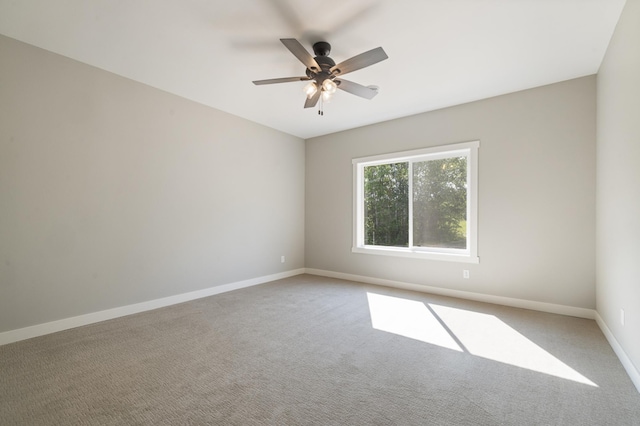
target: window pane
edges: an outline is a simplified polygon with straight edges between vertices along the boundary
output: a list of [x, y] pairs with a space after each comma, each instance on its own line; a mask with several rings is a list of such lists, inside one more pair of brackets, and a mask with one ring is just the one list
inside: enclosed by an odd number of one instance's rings
[[408, 163], [405, 162], [364, 167], [365, 245], [408, 247]]
[[413, 163], [413, 245], [419, 247], [435, 247], [463, 249], [467, 248], [466, 234], [467, 192], [467, 160], [465, 156]]

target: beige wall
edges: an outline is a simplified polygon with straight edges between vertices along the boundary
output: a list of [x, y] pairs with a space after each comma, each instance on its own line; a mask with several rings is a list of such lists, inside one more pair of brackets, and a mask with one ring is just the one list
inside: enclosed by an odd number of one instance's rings
[[[306, 171], [306, 266], [310, 268], [444, 288], [593, 309], [595, 305], [595, 155], [596, 80], [594, 75], [569, 81], [307, 140]], [[479, 265], [401, 258], [352, 253], [352, 158], [480, 139], [479, 160]], [[470, 279], [462, 279], [462, 269], [470, 269]]]
[[[627, 0], [626, 4], [598, 74], [597, 155], [597, 310], [640, 375], [640, 139], [640, 0]], [[620, 309], [625, 310], [625, 326], [620, 322]]]
[[[304, 267], [304, 142], [305, 141], [4, 37], [0, 37], [0, 256], [0, 332], [125, 305]], [[288, 262], [280, 264], [280, 256], [285, 255]]]

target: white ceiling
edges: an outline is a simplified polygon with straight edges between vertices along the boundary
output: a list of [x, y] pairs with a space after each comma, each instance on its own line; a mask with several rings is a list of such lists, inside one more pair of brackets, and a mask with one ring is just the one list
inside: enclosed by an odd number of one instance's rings
[[[0, 33], [22, 41], [297, 136], [307, 138], [596, 73], [626, 0], [216, 0], [0, 0]], [[339, 91], [320, 117], [315, 109], [304, 109], [303, 81], [255, 87], [251, 80], [304, 75], [304, 66], [279, 42], [280, 38], [298, 38], [310, 52], [313, 41], [325, 40], [332, 44], [331, 57], [337, 62], [382, 45], [390, 59], [347, 75], [352, 82], [380, 87], [379, 95], [370, 101]]]

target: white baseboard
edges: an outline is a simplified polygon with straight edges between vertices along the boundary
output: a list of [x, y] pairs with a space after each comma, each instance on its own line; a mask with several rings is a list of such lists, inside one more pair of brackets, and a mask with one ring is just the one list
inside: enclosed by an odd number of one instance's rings
[[616, 339], [613, 334], [597, 311], [596, 310], [595, 320], [612, 348], [618, 357], [630, 378], [637, 389], [640, 393], [640, 371], [635, 366]]
[[195, 291], [143, 302], [72, 317], [0, 333], [0, 345], [11, 343], [56, 332], [120, 317], [164, 307], [214, 295], [261, 284], [305, 273], [305, 268], [293, 270], [217, 286]]
[[304, 270], [308, 274], [341, 279], [408, 290], [440, 295], [495, 304], [539, 311], [576, 317], [590, 319], [595, 319], [595, 310], [583, 308], [519, 299], [484, 294], [450, 289], [429, 286], [363, 276], [309, 268]]

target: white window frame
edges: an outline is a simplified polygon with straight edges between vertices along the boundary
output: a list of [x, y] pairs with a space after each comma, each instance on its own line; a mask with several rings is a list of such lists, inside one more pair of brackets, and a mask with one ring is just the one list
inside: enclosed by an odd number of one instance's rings
[[[478, 248], [478, 155], [480, 141], [467, 142], [408, 151], [352, 159], [353, 169], [353, 241], [352, 252], [358, 253], [405, 257], [412, 258], [475, 263], [479, 263]], [[399, 247], [364, 245], [364, 167], [392, 163], [409, 162], [409, 175], [412, 176], [412, 163], [422, 161], [435, 160], [454, 156], [458, 157], [467, 156], [467, 249], [417, 247], [413, 247], [412, 216], [413, 193], [409, 194], [409, 247]]]

